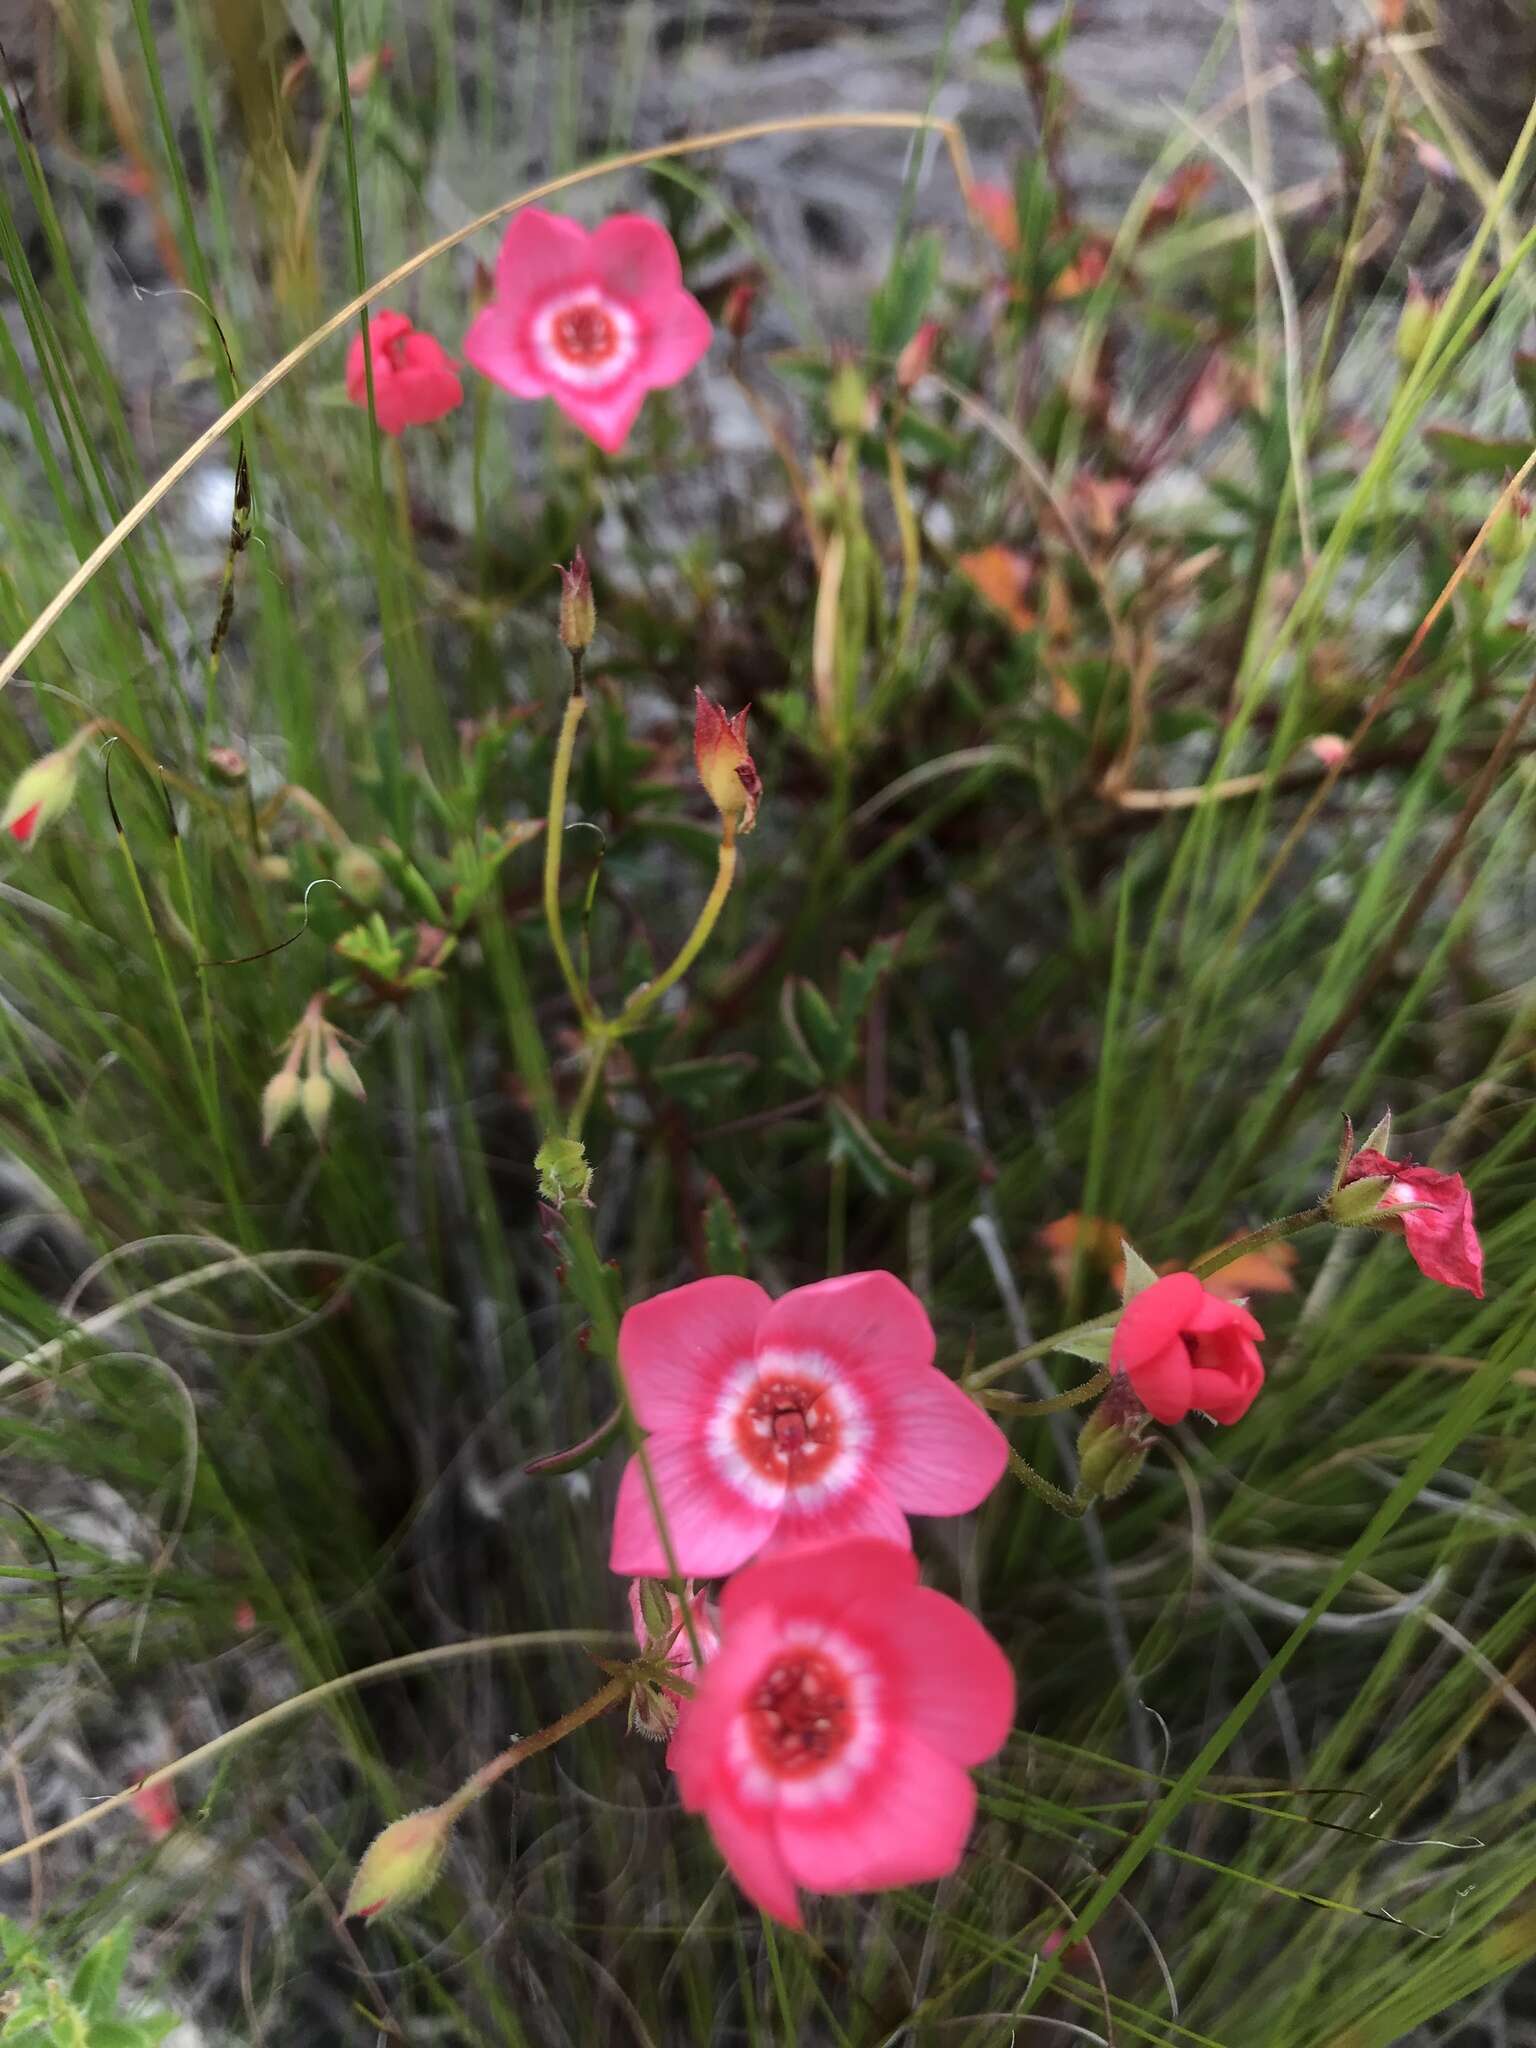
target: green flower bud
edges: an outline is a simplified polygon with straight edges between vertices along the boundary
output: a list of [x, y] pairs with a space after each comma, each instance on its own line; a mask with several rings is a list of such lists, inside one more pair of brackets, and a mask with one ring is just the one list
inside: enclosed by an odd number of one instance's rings
[[1125, 1393], [1116, 1385], [1085, 1421], [1077, 1441], [1081, 1490], [1104, 1499], [1112, 1499], [1126, 1491], [1140, 1474], [1149, 1447], [1141, 1432], [1144, 1418], [1126, 1411]]
[[596, 612], [589, 569], [582, 551], [578, 547], [569, 568], [559, 567], [562, 584], [558, 632], [563, 644], [572, 655], [584, 653], [594, 639], [596, 628]]
[[1326, 1205], [1329, 1221], [1341, 1227], [1370, 1222], [1379, 1212], [1382, 1198], [1391, 1184], [1388, 1176], [1363, 1176], [1338, 1187], [1329, 1197]]
[[557, 1210], [562, 1209], [567, 1200], [589, 1206], [589, 1192], [594, 1172], [587, 1162], [583, 1145], [577, 1139], [557, 1136], [546, 1139], [536, 1153], [534, 1163], [539, 1179], [539, 1198]]
[[329, 1081], [359, 1102], [366, 1100], [366, 1090], [350, 1058], [333, 1031], [330, 1031], [323, 1059], [324, 1074]]
[[296, 1073], [286, 1068], [274, 1074], [265, 1087], [262, 1097], [262, 1143], [268, 1146], [279, 1129], [285, 1124], [299, 1104], [301, 1095], [301, 1084]]
[[383, 866], [369, 850], [354, 843], [349, 843], [341, 848], [337, 858], [335, 878], [347, 896], [362, 908], [371, 908], [383, 894], [386, 878]]
[[451, 1840], [455, 1816], [442, 1806], [416, 1811], [393, 1823], [375, 1838], [360, 1862], [343, 1908], [343, 1917], [372, 1918], [410, 1904], [425, 1895], [437, 1881]]
[[335, 1092], [332, 1081], [322, 1074], [310, 1074], [301, 1083], [300, 1103], [304, 1117], [317, 1143], [324, 1145]]
[[0, 816], [0, 826], [21, 848], [29, 848], [43, 829], [62, 815], [72, 802], [78, 783], [78, 747], [72, 744], [41, 757], [22, 773], [13, 787]]

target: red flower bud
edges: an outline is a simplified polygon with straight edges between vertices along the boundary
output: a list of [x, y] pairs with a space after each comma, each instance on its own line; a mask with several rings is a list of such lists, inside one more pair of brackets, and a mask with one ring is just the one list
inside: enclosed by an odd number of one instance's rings
[[1236, 1423], [1247, 1411], [1263, 1382], [1264, 1372], [1256, 1345], [1264, 1333], [1254, 1317], [1235, 1303], [1221, 1299], [1190, 1272], [1179, 1272], [1158, 1280], [1129, 1300], [1116, 1327], [1109, 1358], [1111, 1372], [1126, 1375], [1136, 1396], [1158, 1422], [1172, 1425], [1196, 1410], [1223, 1424]]
[[729, 719], [720, 707], [696, 689], [695, 760], [700, 781], [725, 821], [745, 833], [753, 830], [762, 789], [762, 782], [747, 746], [746, 731], [750, 706]]

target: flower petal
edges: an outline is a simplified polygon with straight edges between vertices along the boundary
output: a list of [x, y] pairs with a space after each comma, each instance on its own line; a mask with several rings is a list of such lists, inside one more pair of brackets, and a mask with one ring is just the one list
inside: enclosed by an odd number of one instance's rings
[[1175, 1336], [1160, 1349], [1126, 1368], [1136, 1395], [1157, 1421], [1169, 1424], [1185, 1419], [1190, 1406], [1191, 1364], [1187, 1347], [1180, 1337]]
[[682, 272], [679, 255], [671, 236], [657, 222], [643, 215], [629, 213], [611, 216], [591, 235], [587, 250], [592, 275], [607, 289], [640, 311], [652, 303], [659, 311], [681, 287]]
[[631, 373], [599, 393], [549, 384], [548, 394], [564, 414], [608, 454], [615, 454], [622, 448], [644, 401], [647, 388], [637, 364]]
[[754, 1358], [759, 1332], [772, 1307], [769, 1296], [756, 1283], [739, 1277], [721, 1276], [698, 1281], [651, 1297], [626, 1311], [618, 1337], [619, 1361], [632, 1409], [643, 1429], [701, 1434], [724, 1382], [733, 1371]]
[[857, 1538], [877, 1538], [909, 1550], [912, 1540], [905, 1515], [882, 1480], [870, 1475], [827, 1501], [807, 1504], [805, 1496], [792, 1487], [786, 1490], [781, 1517], [760, 1555], [779, 1557]]
[[495, 286], [497, 298], [510, 309], [523, 309], [561, 287], [586, 282], [592, 274], [592, 238], [577, 220], [528, 207], [510, 219], [496, 261]]
[[[725, 1486], [713, 1468], [701, 1443], [680, 1437], [656, 1436], [647, 1441], [647, 1452], [679, 1571], [692, 1576], [715, 1577], [730, 1573], [758, 1551], [772, 1534], [779, 1517], [780, 1505], [758, 1505]], [[616, 1505], [610, 1554], [610, 1569], [627, 1576], [666, 1577], [669, 1567], [638, 1458], [631, 1458], [623, 1473]]]
[[892, 1389], [883, 1401], [885, 1436], [878, 1453], [879, 1475], [895, 1500], [908, 1512], [949, 1515], [970, 1511], [989, 1495], [1007, 1467], [1008, 1445], [1001, 1429], [955, 1383], [933, 1368]]
[[514, 310], [495, 302], [477, 314], [465, 336], [463, 350], [466, 360], [484, 375], [516, 397], [531, 399], [544, 396], [550, 387], [549, 375], [537, 360], [528, 341], [526, 321]]
[[931, 1324], [920, 1300], [891, 1273], [878, 1271], [853, 1274], [795, 1289], [772, 1304], [759, 1335], [759, 1353], [774, 1349], [825, 1355], [857, 1381], [861, 1389], [877, 1394], [930, 1371], [936, 1344]]
[[912, 1732], [935, 1751], [961, 1765], [976, 1765], [999, 1752], [1011, 1731], [1015, 1705], [1015, 1681], [1006, 1654], [975, 1617], [957, 1602], [931, 1589], [917, 1587], [905, 1595], [888, 1638], [887, 1655], [900, 1680], [900, 1715]]
[[713, 325], [701, 304], [680, 287], [659, 311], [653, 325], [648, 326], [645, 346], [636, 367], [647, 386], [654, 389], [672, 386], [689, 373], [708, 350], [713, 338]]
[[910, 1733], [894, 1732], [888, 1755], [846, 1801], [819, 1807], [793, 1805], [781, 1799], [773, 1819], [778, 1846], [791, 1877], [804, 1888], [825, 1893], [860, 1891], [937, 1879], [957, 1868], [970, 1832], [976, 1805], [975, 1788], [967, 1772]]
[[838, 1615], [855, 1603], [881, 1598], [899, 1603], [916, 1584], [919, 1569], [910, 1548], [877, 1539], [860, 1539], [843, 1544], [818, 1556], [809, 1568], [805, 1556], [756, 1562], [727, 1585], [721, 1595], [721, 1632], [728, 1649], [753, 1610], [764, 1607], [802, 1614], [812, 1605], [819, 1614]]
[[[683, 1703], [668, 1760], [677, 1777], [682, 1804], [689, 1812], [701, 1812], [730, 1792], [731, 1779], [722, 1776], [726, 1736], [780, 1642], [780, 1618], [773, 1605], [751, 1603], [740, 1611], [719, 1651], [709, 1659], [692, 1699]], [[731, 1584], [752, 1579], [758, 1568], [754, 1567]]]
[[1111, 1370], [1123, 1370], [1163, 1350], [1180, 1331], [1190, 1327], [1190, 1320], [1208, 1297], [1195, 1275], [1180, 1271], [1160, 1279], [1132, 1298], [1126, 1305], [1115, 1328], [1110, 1357]]
[[752, 1903], [785, 1925], [798, 1929], [803, 1923], [793, 1879], [775, 1833], [772, 1807], [744, 1810], [733, 1801], [722, 1799], [711, 1802], [705, 1813], [712, 1837], [738, 1885]]

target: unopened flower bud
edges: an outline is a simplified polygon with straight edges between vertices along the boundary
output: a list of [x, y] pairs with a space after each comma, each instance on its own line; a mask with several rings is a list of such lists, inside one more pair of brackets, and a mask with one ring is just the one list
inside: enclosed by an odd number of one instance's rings
[[300, 1105], [305, 1119], [317, 1143], [324, 1145], [335, 1092], [332, 1080], [321, 1074], [310, 1074], [301, 1082]]
[[455, 1816], [445, 1807], [433, 1807], [412, 1813], [395, 1822], [376, 1837], [359, 1863], [343, 1908], [343, 1918], [373, 1918], [415, 1902], [431, 1890], [439, 1877], [451, 1839]]
[[301, 1093], [301, 1085], [298, 1075], [289, 1069], [284, 1069], [273, 1075], [264, 1089], [262, 1099], [262, 1145], [269, 1145], [277, 1132], [287, 1121], [299, 1104]]
[[641, 1641], [654, 1645], [669, 1638], [676, 1630], [675, 1602], [668, 1588], [657, 1581], [647, 1579], [638, 1581], [638, 1606], [645, 1633]]
[[1490, 558], [1502, 566], [1508, 566], [1522, 559], [1527, 550], [1527, 526], [1530, 510], [1530, 501], [1523, 492], [1515, 492], [1501, 505], [1489, 528], [1485, 544]]
[[1427, 292], [1417, 276], [1413, 275], [1410, 280], [1395, 336], [1395, 350], [1400, 366], [1410, 370], [1418, 360], [1427, 342], [1440, 308], [1440, 300]]
[[577, 547], [570, 568], [560, 567], [558, 571], [562, 581], [558, 632], [563, 644], [572, 655], [583, 653], [590, 645], [596, 632], [596, 612], [589, 569], [582, 550]]
[[1126, 1491], [1139, 1475], [1147, 1454], [1148, 1444], [1135, 1429], [1122, 1421], [1102, 1420], [1100, 1408], [1088, 1417], [1079, 1435], [1077, 1447], [1081, 1486], [1087, 1491], [1103, 1499], [1112, 1499]]
[[323, 1070], [326, 1077], [340, 1089], [358, 1101], [366, 1101], [366, 1089], [347, 1052], [333, 1031], [330, 1031], [323, 1056]]
[[205, 763], [210, 779], [226, 787], [240, 787], [248, 781], [249, 769], [247, 759], [237, 748], [230, 746], [215, 746], [209, 748], [205, 758]]
[[669, 1741], [676, 1729], [679, 1713], [678, 1703], [658, 1685], [643, 1682], [636, 1685], [630, 1695], [628, 1721], [630, 1731], [655, 1741]]
[[257, 862], [257, 872], [261, 879], [269, 883], [280, 884], [290, 880], [292, 873], [292, 865], [288, 859], [280, 855], [266, 853]]
[[762, 792], [762, 782], [747, 746], [746, 731], [750, 706], [729, 719], [720, 707], [696, 689], [695, 760], [700, 781], [724, 820], [746, 833], [753, 829]]
[[909, 393], [920, 379], [932, 368], [942, 336], [942, 329], [937, 322], [929, 321], [922, 324], [898, 355], [895, 367], [895, 381], [902, 393]]
[[751, 328], [761, 287], [761, 278], [753, 273], [739, 278], [731, 285], [722, 306], [721, 323], [729, 335], [738, 343], [744, 341]]
[[1382, 1175], [1366, 1175], [1345, 1183], [1333, 1191], [1326, 1204], [1329, 1221], [1342, 1226], [1358, 1225], [1372, 1220], [1380, 1210], [1382, 1199], [1391, 1185], [1390, 1177]]
[[386, 878], [382, 865], [368, 849], [350, 842], [342, 847], [337, 857], [335, 878], [347, 896], [362, 908], [371, 908], [383, 894]]
[[78, 781], [78, 746], [73, 744], [46, 754], [26, 769], [16, 781], [0, 815], [0, 826], [20, 847], [30, 848], [41, 831], [65, 812], [73, 799]]
[[835, 431], [844, 438], [852, 438], [862, 434], [870, 424], [871, 412], [869, 388], [860, 366], [851, 359], [844, 359], [835, 370], [828, 387], [826, 400], [828, 417]]

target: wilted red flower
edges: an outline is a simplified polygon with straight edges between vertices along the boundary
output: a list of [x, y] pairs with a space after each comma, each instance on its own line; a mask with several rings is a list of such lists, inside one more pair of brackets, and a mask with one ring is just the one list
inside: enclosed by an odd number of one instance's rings
[[[394, 437], [407, 427], [431, 423], [445, 416], [462, 402], [463, 391], [455, 362], [432, 335], [416, 329], [407, 316], [381, 309], [370, 316], [369, 333], [376, 415], [381, 429]], [[348, 354], [345, 377], [347, 394], [353, 404], [367, 407], [367, 379], [362, 332], [353, 335]]]
[[732, 718], [696, 688], [695, 759], [700, 781], [724, 819], [735, 824], [743, 834], [752, 831], [762, 791], [761, 779], [749, 751], [746, 735], [749, 706]]
[[[1367, 1178], [1385, 1177], [1388, 1181], [1372, 1220], [1388, 1217], [1388, 1227], [1405, 1238], [1409, 1252], [1420, 1271], [1430, 1279], [1483, 1297], [1483, 1253], [1474, 1223], [1472, 1198], [1462, 1177], [1404, 1161], [1394, 1161], [1378, 1151], [1362, 1150], [1354, 1155], [1344, 1173], [1342, 1186]], [[1424, 1205], [1393, 1216], [1391, 1212], [1408, 1203]]]
[[[936, 1339], [922, 1303], [893, 1274], [869, 1271], [792, 1290], [776, 1301], [748, 1279], [721, 1275], [686, 1285], [630, 1307], [619, 1330], [619, 1361], [635, 1419], [651, 1433], [646, 1450], [679, 1570], [708, 1578], [730, 1572], [761, 1550], [778, 1554], [868, 1534], [908, 1544], [907, 1513], [959, 1514], [977, 1506], [998, 1482], [1006, 1465], [1007, 1442], [993, 1421], [933, 1364]], [[621, 1482], [614, 1520], [610, 1566], [623, 1574], [659, 1575], [669, 1568], [638, 1460], [631, 1460]]]
[[575, 221], [530, 207], [513, 216], [496, 263], [495, 298], [474, 320], [464, 340], [465, 355], [478, 370], [518, 398], [548, 397], [604, 450], [622, 448], [647, 393], [679, 382], [705, 354], [713, 334], [707, 313], [684, 287], [677, 247], [660, 224], [637, 214], [616, 214], [591, 233]]
[[1137, 1397], [1157, 1422], [1172, 1425], [1196, 1410], [1223, 1424], [1236, 1423], [1247, 1411], [1262, 1384], [1265, 1372], [1256, 1347], [1264, 1332], [1248, 1310], [1218, 1296], [1192, 1273], [1178, 1272], [1155, 1282], [1128, 1302], [1114, 1330], [1109, 1359], [1111, 1373], [1125, 1373]]
[[970, 1830], [977, 1796], [968, 1770], [997, 1752], [1012, 1725], [1015, 1684], [1005, 1655], [979, 1622], [956, 1602], [917, 1584], [917, 1566], [909, 1550], [867, 1538], [751, 1567], [729, 1582], [722, 1599], [723, 1649], [704, 1667], [694, 1698], [683, 1707], [671, 1755], [684, 1807], [705, 1814], [718, 1848], [752, 1903], [792, 1926], [801, 1922], [796, 1887], [827, 1894], [869, 1891], [939, 1878], [957, 1867]]
[[973, 181], [967, 195], [971, 209], [977, 220], [996, 245], [1006, 254], [1014, 254], [1019, 246], [1019, 231], [1014, 193], [1004, 186], [986, 181]]
[[1256, 1293], [1290, 1293], [1295, 1291], [1294, 1269], [1298, 1259], [1297, 1250], [1290, 1243], [1280, 1240], [1236, 1258], [1207, 1277], [1203, 1283], [1208, 1291], [1228, 1300], [1241, 1299]]
[[1068, 1288], [1074, 1264], [1080, 1257], [1084, 1264], [1100, 1267], [1118, 1291], [1124, 1276], [1123, 1245], [1125, 1234], [1124, 1227], [1116, 1221], [1069, 1212], [1036, 1232], [1037, 1240], [1046, 1251], [1054, 1278], [1064, 1293]]

